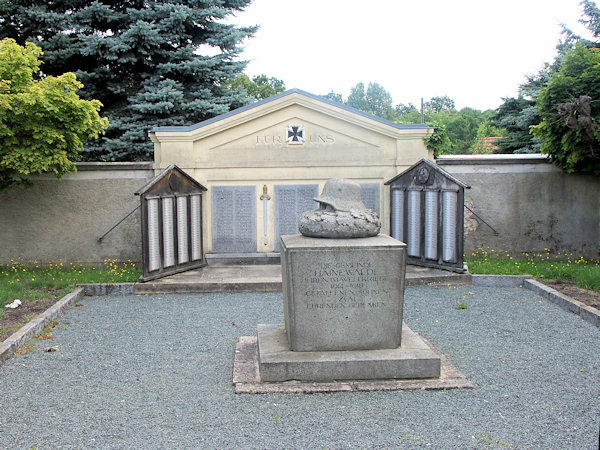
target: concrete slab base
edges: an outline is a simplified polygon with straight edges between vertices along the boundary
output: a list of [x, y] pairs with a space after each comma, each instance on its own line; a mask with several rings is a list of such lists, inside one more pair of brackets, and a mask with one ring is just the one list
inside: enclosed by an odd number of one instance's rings
[[[282, 291], [281, 266], [272, 264], [238, 265], [216, 264], [211, 263], [210, 265], [147, 282], [139, 282], [135, 284], [134, 290], [135, 294], [182, 293], [227, 292], [273, 292]], [[472, 274], [462, 274], [436, 269], [408, 265], [406, 271], [406, 285], [411, 286], [428, 284], [441, 285], [472, 284]]]
[[[236, 346], [233, 373], [233, 382], [236, 393], [305, 393], [388, 390], [416, 390], [468, 388], [474, 387], [449, 361], [445, 356], [440, 353], [426, 340], [405, 326], [403, 330], [403, 341], [408, 334], [410, 340], [414, 339], [414, 345], [418, 346], [419, 350], [437, 357], [440, 364], [438, 372], [439, 376], [431, 378], [413, 378], [399, 379], [395, 373], [396, 378], [366, 380], [362, 379], [347, 379], [339, 381], [313, 381], [296, 379], [288, 381], [265, 381], [261, 373], [261, 366], [259, 362], [259, 351], [258, 336], [241, 337]], [[326, 363], [324, 367], [335, 368], [336, 364], [341, 371], [349, 364]], [[317, 352], [321, 353], [347, 353], [345, 352]], [[318, 353], [316, 352], [293, 352], [297, 353]]]
[[440, 358], [413, 332], [405, 324], [402, 328], [402, 342], [400, 347], [389, 349], [330, 351], [293, 351], [289, 349], [287, 336], [283, 325], [270, 325], [258, 324], [259, 369], [262, 381], [286, 381], [290, 380], [311, 381], [330, 381], [352, 379], [370, 380], [375, 379], [406, 379], [439, 378], [441, 366]]

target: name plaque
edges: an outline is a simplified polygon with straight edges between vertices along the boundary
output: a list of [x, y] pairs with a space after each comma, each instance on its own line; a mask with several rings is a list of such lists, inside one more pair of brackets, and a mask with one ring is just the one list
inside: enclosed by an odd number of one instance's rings
[[362, 192], [362, 198], [363, 202], [367, 208], [372, 210], [376, 212], [379, 217], [380, 215], [380, 185], [377, 183], [368, 183], [364, 184], [361, 184]]
[[252, 253], [257, 251], [256, 225], [256, 186], [212, 186], [212, 221], [213, 253]]
[[276, 185], [274, 197], [275, 205], [275, 251], [280, 251], [280, 236], [298, 234], [298, 226], [299, 220], [304, 212], [316, 209], [319, 205], [312, 199], [318, 196], [318, 184], [306, 184], [304, 185]]

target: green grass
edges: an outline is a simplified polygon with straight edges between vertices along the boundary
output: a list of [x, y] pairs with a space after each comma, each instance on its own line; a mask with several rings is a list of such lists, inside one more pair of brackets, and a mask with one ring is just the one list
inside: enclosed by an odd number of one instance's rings
[[541, 252], [527, 253], [516, 255], [490, 249], [480, 249], [465, 258], [470, 272], [474, 274], [500, 274], [513, 275], [528, 274], [536, 278], [564, 281], [571, 281], [581, 288], [600, 292], [600, 259], [587, 259], [568, 253], [552, 253], [548, 248]]
[[[141, 274], [141, 269], [131, 262], [119, 263], [106, 259], [103, 264], [97, 267], [86, 267], [69, 263], [54, 263], [44, 267], [37, 263], [27, 264], [11, 260], [10, 264], [0, 265], [0, 308], [16, 299], [27, 300], [51, 296], [58, 298], [70, 291], [78, 284], [92, 283], [135, 282]], [[4, 313], [1, 309], [0, 314]]]

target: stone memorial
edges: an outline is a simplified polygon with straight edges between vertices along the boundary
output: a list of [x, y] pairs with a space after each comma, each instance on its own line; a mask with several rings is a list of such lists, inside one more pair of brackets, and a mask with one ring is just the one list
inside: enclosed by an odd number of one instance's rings
[[256, 186], [212, 186], [212, 213], [213, 251], [217, 253], [238, 252], [256, 252], [257, 245], [256, 230]]
[[405, 253], [405, 244], [383, 235], [359, 239], [323, 239], [298, 235], [282, 236], [282, 267], [284, 283], [284, 309], [285, 325], [291, 351], [360, 350], [400, 347], [404, 287]]
[[379, 235], [379, 220], [376, 214], [364, 206], [360, 185], [346, 180], [328, 180], [321, 195], [314, 199], [319, 203], [319, 209], [303, 213], [299, 226], [302, 235], [285, 235], [281, 237], [281, 256], [285, 325], [258, 325], [258, 362], [261, 382], [295, 380], [319, 382], [343, 380], [414, 379], [440, 377], [441, 359], [422, 339], [402, 323], [407, 245], [386, 235]]
[[377, 183], [367, 183], [365, 184], [361, 184], [362, 194], [362, 200], [364, 204], [367, 208], [373, 210], [380, 217], [380, 185]]
[[277, 240], [275, 246], [275, 251], [280, 251], [279, 240], [282, 235], [296, 234], [298, 231], [298, 222], [301, 215], [306, 211], [311, 208], [314, 203], [312, 199], [318, 195], [318, 184], [303, 184], [301, 185], [275, 185], [275, 193], [274, 197], [275, 203], [275, 236]]
[[318, 209], [304, 213], [300, 219], [299, 230], [303, 236], [323, 238], [358, 238], [375, 236], [379, 233], [381, 226], [379, 218], [375, 212], [366, 208], [362, 200], [362, 192], [359, 184], [345, 180], [333, 179], [328, 181], [324, 187], [322, 194], [314, 199], [320, 204]]

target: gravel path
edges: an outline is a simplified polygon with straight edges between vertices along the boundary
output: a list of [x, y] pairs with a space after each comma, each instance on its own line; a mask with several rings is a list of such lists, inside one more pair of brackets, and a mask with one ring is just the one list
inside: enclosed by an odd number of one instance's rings
[[[376, 447], [487, 448], [492, 447], [597, 449], [600, 421], [600, 330], [530, 292], [517, 288], [450, 287], [410, 287], [406, 291], [405, 321], [434, 345], [477, 386], [471, 390], [369, 392], [302, 395], [269, 394], [259, 395], [235, 395], [231, 382], [235, 338], [255, 334], [257, 323], [283, 323], [281, 293], [259, 293], [92, 297], [83, 298], [83, 307], [72, 308], [62, 320], [51, 341], [38, 341], [32, 353], [12, 359], [0, 366], [0, 448], [13, 448], [175, 448], [355, 448]], [[48, 345], [59, 345], [59, 352], [46, 353], [41, 350]], [[455, 308], [462, 300], [469, 305], [464, 311]]]

